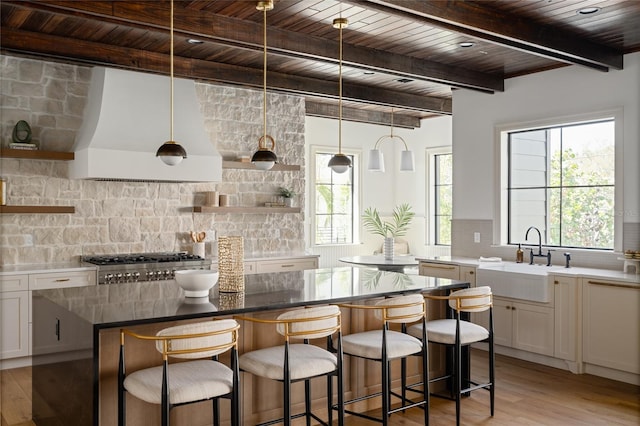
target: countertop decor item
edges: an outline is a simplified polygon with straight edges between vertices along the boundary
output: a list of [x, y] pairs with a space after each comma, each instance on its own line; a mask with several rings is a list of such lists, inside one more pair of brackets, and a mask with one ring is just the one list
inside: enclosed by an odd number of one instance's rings
[[209, 291], [218, 283], [219, 275], [219, 271], [203, 270], [177, 270], [174, 275], [176, 282], [185, 292], [185, 297], [205, 297], [209, 295]]
[[343, 173], [351, 168], [351, 162], [350, 158], [343, 154], [341, 150], [342, 144], [342, 67], [343, 45], [343, 29], [348, 26], [348, 19], [340, 17], [333, 20], [333, 27], [340, 30], [339, 33], [339, 95], [338, 110], [339, 114], [338, 127], [339, 132], [338, 137], [338, 153], [333, 156], [328, 163], [328, 165], [335, 173]]
[[[277, 156], [273, 151], [275, 148], [275, 141], [273, 137], [267, 133], [267, 46], [267, 11], [272, 10], [274, 6], [273, 0], [267, 0], [257, 2], [256, 9], [263, 12], [263, 38], [264, 42], [263, 49], [263, 134], [259, 140], [259, 149], [252, 155], [251, 162], [260, 170], [269, 170], [277, 163]], [[267, 147], [267, 141], [270, 141], [271, 147]]]
[[174, 5], [173, 0], [171, 0], [170, 11], [170, 95], [170, 140], [161, 145], [155, 154], [166, 164], [172, 166], [179, 164], [183, 159], [187, 158], [186, 150], [178, 143], [174, 139]]
[[405, 203], [395, 207], [393, 213], [393, 222], [384, 221], [381, 219], [377, 209], [369, 207], [365, 211], [363, 217], [363, 223], [365, 228], [373, 234], [382, 236], [384, 238], [383, 251], [385, 259], [389, 260], [394, 258], [394, 238], [406, 235], [406, 233], [415, 214], [411, 210], [411, 206]]
[[244, 292], [244, 258], [243, 237], [239, 236], [221, 236], [218, 240], [218, 270], [220, 274], [220, 283], [219, 292]]

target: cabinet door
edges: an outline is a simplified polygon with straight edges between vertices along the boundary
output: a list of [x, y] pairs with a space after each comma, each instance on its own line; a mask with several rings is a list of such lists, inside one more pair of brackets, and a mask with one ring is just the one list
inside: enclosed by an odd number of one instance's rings
[[[493, 315], [494, 325], [494, 344], [511, 347], [512, 343], [512, 329], [513, 331], [512, 308], [511, 303], [502, 299], [494, 297]], [[472, 314], [473, 322], [484, 327], [484, 328], [489, 329], [489, 311]]]
[[553, 356], [554, 352], [554, 311], [552, 307], [525, 304], [521, 303], [512, 303], [513, 324], [512, 347], [518, 349], [546, 355]]
[[460, 278], [459, 266], [443, 263], [420, 262], [419, 267], [419, 274], [424, 276], [428, 276], [442, 278], [452, 279], [459, 280]]
[[29, 330], [28, 323], [29, 319], [28, 315], [29, 295], [29, 291], [0, 292], [0, 359], [5, 359], [25, 356], [29, 356]]
[[459, 272], [460, 280], [469, 282], [472, 288], [476, 286], [476, 268], [474, 267], [460, 266]]
[[583, 279], [584, 294], [583, 317], [584, 339], [583, 343], [584, 361], [593, 364], [616, 369], [637, 374], [640, 373], [640, 322], [638, 318], [638, 310], [640, 306], [640, 288], [619, 283], [588, 279]]
[[581, 310], [578, 302], [581, 300], [579, 293], [580, 288], [577, 283], [577, 278], [571, 277], [563, 277], [555, 276], [551, 278], [554, 284], [554, 299], [555, 303], [554, 324], [554, 357], [576, 362], [578, 340], [579, 342]]

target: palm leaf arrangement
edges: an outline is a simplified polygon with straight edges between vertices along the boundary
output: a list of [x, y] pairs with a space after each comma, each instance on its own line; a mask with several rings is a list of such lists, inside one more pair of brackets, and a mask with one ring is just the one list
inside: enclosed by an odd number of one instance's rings
[[411, 205], [404, 203], [395, 207], [393, 213], [393, 221], [382, 221], [377, 210], [377, 209], [369, 207], [364, 211], [363, 218], [363, 224], [366, 229], [375, 235], [379, 235], [385, 238], [390, 237], [400, 237], [406, 235], [415, 213], [411, 211]]

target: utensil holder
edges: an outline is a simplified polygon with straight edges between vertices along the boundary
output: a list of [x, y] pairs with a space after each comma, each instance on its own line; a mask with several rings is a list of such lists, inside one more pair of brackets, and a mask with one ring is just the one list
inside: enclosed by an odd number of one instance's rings
[[198, 256], [204, 259], [205, 257], [206, 248], [205, 246], [205, 242], [194, 242], [192, 248], [192, 254], [196, 256]]

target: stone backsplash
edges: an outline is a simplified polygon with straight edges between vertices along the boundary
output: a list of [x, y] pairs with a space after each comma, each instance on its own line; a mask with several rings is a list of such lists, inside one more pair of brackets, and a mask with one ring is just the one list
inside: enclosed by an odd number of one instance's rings
[[[269, 133], [277, 140], [276, 152], [281, 163], [301, 165], [301, 171], [262, 171], [231, 169], [223, 170], [221, 183], [154, 183], [78, 180], [68, 179], [68, 163], [64, 161], [1, 158], [0, 175], [7, 181], [9, 205], [75, 205], [76, 214], [0, 214], [0, 264], [9, 265], [75, 261], [80, 255], [138, 252], [191, 250], [190, 230], [207, 231], [207, 256], [215, 255], [215, 235], [240, 235], [244, 237], [245, 253], [259, 255], [299, 253], [304, 250], [303, 214], [215, 214], [193, 213], [192, 206], [204, 204], [204, 192], [211, 191], [228, 194], [231, 206], [257, 206], [275, 200], [278, 186], [292, 188], [298, 195], [295, 200], [297, 206], [304, 207], [304, 157], [305, 107], [303, 97], [268, 93], [267, 102]], [[3, 148], [10, 143], [12, 130], [18, 120], [25, 120], [31, 125], [34, 140], [43, 151], [72, 151], [76, 133], [82, 122], [92, 68], [4, 55], [0, 59], [2, 101], [0, 107], [0, 135]], [[195, 83], [205, 127], [211, 141], [225, 158], [251, 155], [262, 132], [262, 91], [227, 86]], [[156, 147], [150, 147], [150, 155], [154, 155]]]

